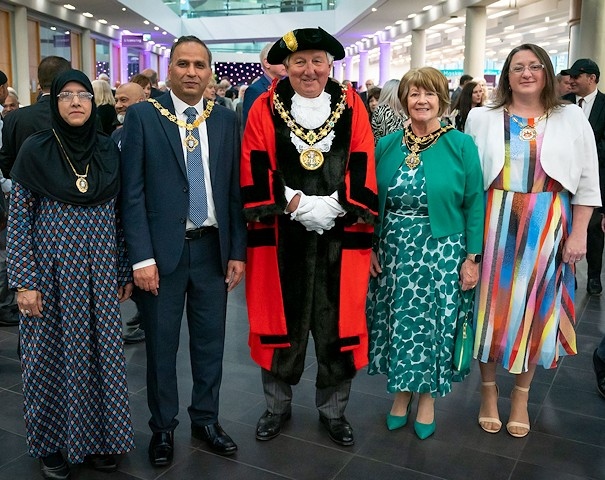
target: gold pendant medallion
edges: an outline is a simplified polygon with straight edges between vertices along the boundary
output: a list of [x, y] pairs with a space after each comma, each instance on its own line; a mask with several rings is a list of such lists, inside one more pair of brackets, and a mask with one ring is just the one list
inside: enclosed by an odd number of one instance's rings
[[519, 138], [524, 141], [530, 141], [534, 140], [537, 136], [537, 132], [535, 128], [533, 126], [527, 125], [521, 129], [519, 134]]
[[86, 193], [88, 190], [89, 186], [87, 180], [84, 176], [78, 176], [76, 181], [75, 183], [78, 190], [82, 193]]
[[184, 138], [183, 142], [186, 148], [190, 153], [193, 152], [198, 145], [199, 143], [197, 139], [189, 132], [189, 134]]
[[307, 148], [300, 153], [300, 162], [303, 168], [307, 170], [315, 170], [319, 168], [323, 165], [324, 161], [324, 157], [321, 151], [315, 148]]
[[413, 151], [405, 157], [405, 164], [411, 169], [415, 169], [420, 163], [420, 159], [419, 154]]

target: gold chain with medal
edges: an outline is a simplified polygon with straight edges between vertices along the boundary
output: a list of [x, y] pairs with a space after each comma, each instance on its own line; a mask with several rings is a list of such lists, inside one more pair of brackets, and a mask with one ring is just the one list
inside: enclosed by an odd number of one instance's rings
[[334, 128], [345, 108], [346, 100], [346, 90], [343, 88], [343, 92], [335, 109], [330, 116], [319, 129], [307, 129], [298, 124], [291, 116], [282, 103], [277, 92], [274, 92], [273, 97], [275, 108], [288, 127], [296, 136], [309, 145], [309, 147], [304, 149], [300, 154], [300, 162], [303, 168], [310, 170], [315, 170], [321, 167], [324, 161], [323, 153], [318, 149], [312, 146], [328, 135]]
[[405, 145], [410, 152], [404, 160], [406, 165], [412, 170], [418, 167], [421, 161], [419, 154], [432, 146], [442, 134], [454, 128], [452, 125], [443, 126], [438, 130], [426, 136], [420, 137], [414, 134], [411, 125], [404, 130], [403, 140]]
[[68, 156], [54, 128], [52, 130], [64, 156], [71, 168], [73, 172], [76, 176], [76, 180], [75, 184], [77, 189], [82, 193], [87, 193], [89, 186], [87, 179], [90, 163], [86, 167], [85, 175], [78, 174]]
[[534, 121], [534, 125], [524, 124], [518, 120], [514, 114], [510, 113], [508, 109], [505, 106], [504, 110], [509, 116], [511, 120], [517, 124], [521, 129], [518, 135], [521, 140], [526, 141], [530, 141], [534, 140], [537, 136], [537, 132], [536, 127], [540, 121], [547, 117], [547, 113], [545, 112]]
[[189, 152], [193, 152], [200, 142], [192, 135], [191, 131], [196, 128], [207, 119], [210, 115], [214, 105], [214, 101], [208, 101], [205, 109], [199, 117], [191, 124], [179, 119], [175, 115], [165, 108], [154, 99], [148, 99], [149, 102], [153, 104], [160, 113], [162, 115], [172, 122], [181, 127], [186, 129], [187, 134], [183, 141], [184, 145]]

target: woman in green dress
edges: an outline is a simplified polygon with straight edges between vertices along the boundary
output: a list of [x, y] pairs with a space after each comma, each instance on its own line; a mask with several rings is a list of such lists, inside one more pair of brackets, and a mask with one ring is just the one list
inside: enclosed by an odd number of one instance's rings
[[406, 129], [383, 137], [376, 146], [376, 159], [380, 215], [376, 231], [377, 244], [373, 255], [367, 309], [370, 337], [370, 357], [369, 374], [386, 374], [388, 391], [395, 394], [393, 405], [387, 417], [387, 426], [391, 430], [404, 426], [407, 422], [414, 392], [418, 393], [418, 406], [414, 428], [419, 438], [425, 439], [435, 431], [434, 398], [449, 393], [453, 379], [460, 380], [452, 366], [452, 357], [457, 317], [472, 307], [470, 302], [463, 302], [463, 291], [472, 291], [479, 277], [484, 219], [482, 176], [477, 149], [471, 138], [439, 121], [449, 104], [448, 82], [442, 73], [430, 66], [411, 70], [402, 77], [399, 89], [400, 101], [411, 122]]

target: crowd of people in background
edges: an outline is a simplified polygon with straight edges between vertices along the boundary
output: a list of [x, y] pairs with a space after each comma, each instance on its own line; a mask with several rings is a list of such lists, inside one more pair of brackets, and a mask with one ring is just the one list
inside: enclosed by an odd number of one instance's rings
[[[605, 190], [605, 95], [598, 91], [600, 68], [591, 59], [581, 59], [557, 75], [546, 51], [534, 44], [521, 44], [508, 54], [497, 85], [490, 90], [485, 79], [465, 74], [452, 92], [444, 74], [432, 67], [415, 68], [379, 87], [369, 78], [359, 92], [351, 82], [330, 79], [333, 62], [345, 57], [341, 43], [322, 28], [296, 29], [260, 51], [263, 74], [249, 85], [237, 86], [213, 74], [211, 49], [196, 36], [181, 37], [173, 44], [165, 83], [149, 68], [113, 88], [106, 73], [92, 81], [60, 57], [47, 57], [38, 65], [39, 100], [24, 109], [0, 71], [2, 201], [0, 211], [0, 297], [0, 326], [19, 326], [27, 439], [30, 455], [39, 459], [43, 478], [69, 479], [69, 461], [110, 473], [118, 467], [114, 455], [130, 452], [134, 445], [122, 344], [146, 342], [151, 465], [162, 468], [173, 463], [179, 409], [176, 364], [183, 309], [188, 322], [192, 371], [191, 434], [219, 455], [233, 455], [239, 448], [218, 422], [227, 297], [246, 275], [251, 357], [260, 368], [266, 407], [256, 426], [257, 441], [276, 439], [292, 416], [292, 388], [302, 377], [309, 338], [313, 338], [318, 366], [315, 400], [319, 421], [332, 441], [341, 446], [354, 445], [355, 433], [345, 414], [353, 378], [360, 368], [385, 376], [394, 403], [385, 416], [388, 430], [404, 428], [417, 399], [414, 432], [423, 441], [436, 431], [435, 399], [446, 395], [469, 373], [454, 366], [460, 319], [474, 319], [473, 355], [479, 362], [482, 390], [477, 423], [492, 435], [502, 430], [495, 371], [500, 368], [514, 377], [506, 431], [514, 438], [526, 437], [532, 428], [527, 405], [536, 367], [555, 368], [562, 357], [577, 354], [574, 307], [576, 262], [588, 259], [588, 295], [600, 295], [605, 222], [601, 207]], [[598, 391], [605, 397], [605, 338], [593, 355]], [[133, 318], [121, 321], [119, 303], [132, 298], [138, 310]]]

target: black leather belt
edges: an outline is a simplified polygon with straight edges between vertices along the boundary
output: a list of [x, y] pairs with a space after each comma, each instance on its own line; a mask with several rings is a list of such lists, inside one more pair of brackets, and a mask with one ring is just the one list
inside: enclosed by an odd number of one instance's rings
[[195, 240], [201, 238], [207, 234], [212, 232], [217, 231], [217, 228], [213, 226], [206, 226], [195, 229], [186, 230], [185, 237], [186, 240]]

